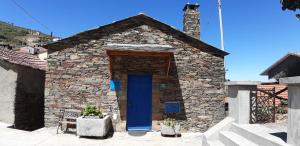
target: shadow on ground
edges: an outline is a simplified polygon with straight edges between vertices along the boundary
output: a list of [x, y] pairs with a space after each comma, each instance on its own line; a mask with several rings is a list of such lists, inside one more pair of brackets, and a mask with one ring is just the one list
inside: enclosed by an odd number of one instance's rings
[[128, 133], [130, 136], [134, 136], [138, 137], [146, 135], [148, 133], [145, 131], [128, 131]]
[[284, 141], [287, 142], [287, 133], [285, 132], [278, 132], [274, 133], [269, 133], [272, 135], [278, 137]]

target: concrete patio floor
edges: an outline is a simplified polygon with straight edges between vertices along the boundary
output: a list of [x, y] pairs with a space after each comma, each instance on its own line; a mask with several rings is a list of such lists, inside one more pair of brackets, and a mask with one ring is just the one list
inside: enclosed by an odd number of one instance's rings
[[201, 146], [201, 133], [183, 133], [181, 137], [177, 138], [169, 137], [162, 137], [159, 132], [149, 132], [145, 134], [141, 135], [135, 134], [130, 134], [126, 132], [115, 132], [113, 137], [105, 139], [98, 139], [80, 138], [72, 134], [56, 134], [56, 127], [50, 128], [44, 128], [31, 132], [24, 131], [8, 128], [7, 129], [7, 124], [0, 123], [0, 145], [3, 146], [181, 146], [185, 145], [186, 146]]

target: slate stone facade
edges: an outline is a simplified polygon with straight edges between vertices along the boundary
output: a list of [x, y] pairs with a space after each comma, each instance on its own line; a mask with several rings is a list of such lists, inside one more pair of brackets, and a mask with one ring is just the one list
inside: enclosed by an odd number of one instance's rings
[[[48, 52], [48, 68], [46, 73], [45, 106], [45, 126], [55, 126], [58, 119], [59, 110], [62, 108], [76, 108], [80, 109], [87, 104], [96, 104], [104, 112], [118, 115], [117, 119], [113, 119], [114, 126], [117, 131], [124, 131], [126, 124], [126, 98], [127, 74], [132, 72], [137, 73], [150, 73], [153, 75], [152, 108], [153, 129], [160, 129], [157, 125], [159, 121], [169, 116], [164, 113], [164, 101], [180, 101], [181, 107], [181, 112], [171, 116], [177, 119], [180, 123], [184, 131], [205, 131], [225, 117], [224, 104], [224, 82], [225, 78], [224, 63], [224, 57], [206, 48], [196, 47], [179, 39], [181, 33], [176, 34], [167, 32], [153, 27], [152, 25], [137, 25], [137, 26], [121, 30], [108, 32], [104, 34], [102, 32], [84, 33], [75, 39], [69, 39], [63, 40], [63, 45], [59, 45], [48, 46], [51, 51]], [[145, 44], [166, 45], [173, 46], [168, 52], [172, 52], [170, 68], [168, 77], [166, 76], [167, 68], [165, 66], [167, 59], [152, 57], [126, 56], [115, 56], [111, 58], [107, 55], [107, 50], [125, 50], [128, 48], [120, 47], [112, 47], [107, 44]], [[121, 80], [121, 91], [116, 92], [109, 89], [109, 82], [111, 78]], [[129, 49], [134, 50], [141, 51], [145, 50], [149, 51], [149, 48], [139, 47]]]

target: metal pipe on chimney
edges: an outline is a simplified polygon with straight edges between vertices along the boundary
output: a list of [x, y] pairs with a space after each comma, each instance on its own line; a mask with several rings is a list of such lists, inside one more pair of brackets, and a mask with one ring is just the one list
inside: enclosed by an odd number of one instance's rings
[[225, 50], [224, 45], [224, 39], [223, 28], [222, 15], [221, 4], [221, 0], [218, 0], [218, 7], [219, 15], [220, 29], [221, 43], [221, 49], [224, 51]]

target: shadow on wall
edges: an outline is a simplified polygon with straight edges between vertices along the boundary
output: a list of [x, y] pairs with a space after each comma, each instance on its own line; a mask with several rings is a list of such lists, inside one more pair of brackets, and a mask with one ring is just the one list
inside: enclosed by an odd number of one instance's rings
[[168, 114], [163, 111], [165, 110], [161, 111], [164, 113], [164, 119], [167, 118], [173, 118], [177, 120], [177, 121], [186, 120], [187, 120], [185, 108], [184, 103], [181, 86], [180, 85], [179, 80], [176, 63], [173, 55], [172, 54], [170, 68], [168, 77], [166, 77], [164, 81], [161, 82], [166, 84], [166, 87], [162, 89], [161, 88], [162, 95], [160, 99], [160, 103], [163, 104], [163, 108], [164, 108], [164, 104], [165, 102], [174, 101], [179, 101], [180, 105], [180, 112], [178, 113]]
[[18, 66], [18, 70], [17, 83], [14, 109], [15, 119], [14, 124], [14, 128], [18, 129], [31, 131], [34, 130], [44, 127], [44, 100], [45, 78], [45, 71], [38, 70], [25, 67], [21, 66]]
[[[122, 121], [126, 121], [127, 117], [127, 78], [128, 74], [152, 74], [152, 120], [156, 121], [160, 121], [164, 119], [169, 117], [178, 120], [187, 120], [182, 93], [180, 86], [175, 60], [173, 54], [171, 57], [170, 68], [168, 69], [169, 59], [170, 58], [166, 58], [151, 56], [152, 57], [144, 56], [114, 56], [111, 58], [112, 62], [112, 76], [114, 80], [121, 80], [121, 90], [117, 91], [118, 103], [118, 107], [120, 111], [120, 116]], [[164, 111], [164, 103], [169, 101], [179, 101], [180, 105], [180, 112], [172, 114], [166, 114]], [[167, 74], [169, 69], [168, 76]]]

